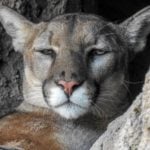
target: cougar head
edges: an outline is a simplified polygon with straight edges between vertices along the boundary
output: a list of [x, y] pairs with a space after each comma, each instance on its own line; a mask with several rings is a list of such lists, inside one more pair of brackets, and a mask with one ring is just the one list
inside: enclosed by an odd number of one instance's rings
[[44, 22], [37, 24], [32, 23], [23, 17], [7, 7], [1, 6], [0, 9], [0, 20], [7, 32], [12, 38], [13, 45], [15, 50], [23, 54], [24, 62], [24, 82], [23, 86], [24, 100], [33, 105], [50, 109], [59, 114], [63, 117], [69, 119], [75, 119], [86, 114], [91, 113], [101, 117], [105, 116], [109, 117], [118, 112], [120, 106], [126, 99], [127, 91], [125, 83], [127, 76], [127, 71], [129, 59], [129, 53], [132, 52], [136, 53], [140, 51], [144, 48], [146, 42], [146, 38], [150, 30], [149, 24], [150, 20], [150, 7], [146, 8], [120, 24], [116, 24], [106, 21], [102, 18], [94, 15], [80, 14], [67, 14], [55, 17], [48, 22]]

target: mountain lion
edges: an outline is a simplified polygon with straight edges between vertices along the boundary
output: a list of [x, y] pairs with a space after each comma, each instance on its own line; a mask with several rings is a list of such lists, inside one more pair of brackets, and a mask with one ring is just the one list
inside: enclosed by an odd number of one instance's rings
[[22, 53], [24, 61], [24, 75], [23, 88], [24, 102], [17, 108], [16, 112], [1, 119], [0, 124], [0, 146], [6, 149], [45, 150], [88, 150], [106, 128], [109, 121], [121, 113], [126, 105], [127, 101], [128, 86], [125, 82], [128, 78], [128, 64], [130, 59], [130, 55], [142, 51], [146, 44], [147, 36], [150, 31], [150, 8], [149, 6], [134, 15], [120, 24], [115, 24], [107, 21], [101, 17], [93, 15], [78, 13], [60, 15], [52, 19], [48, 22], [42, 22], [38, 24], [32, 23], [11, 9], [4, 6], [0, 6], [0, 21], [8, 34], [12, 37], [13, 46], [16, 51]]

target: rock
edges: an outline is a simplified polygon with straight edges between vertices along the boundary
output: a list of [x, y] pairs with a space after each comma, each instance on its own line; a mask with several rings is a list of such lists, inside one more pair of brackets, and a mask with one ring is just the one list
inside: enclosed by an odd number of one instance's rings
[[106, 131], [95, 143], [90, 150], [150, 150], [150, 69], [146, 76], [145, 83], [143, 89], [143, 91], [138, 95], [136, 99], [127, 111], [121, 116], [110, 123]]

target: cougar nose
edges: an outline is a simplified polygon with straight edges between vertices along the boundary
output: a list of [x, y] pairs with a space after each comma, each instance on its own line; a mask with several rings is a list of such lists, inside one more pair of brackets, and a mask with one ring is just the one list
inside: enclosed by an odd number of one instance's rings
[[79, 85], [79, 83], [75, 81], [71, 81], [67, 82], [67, 81], [60, 80], [58, 83], [58, 85], [60, 85], [64, 88], [64, 92], [68, 95], [71, 96], [71, 95], [73, 91], [73, 89], [74, 87]]

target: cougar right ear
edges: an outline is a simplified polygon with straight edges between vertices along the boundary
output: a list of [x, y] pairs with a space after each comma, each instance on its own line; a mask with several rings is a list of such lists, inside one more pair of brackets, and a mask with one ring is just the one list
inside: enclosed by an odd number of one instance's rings
[[17, 13], [13, 10], [9, 8], [4, 6], [0, 6], [0, 21], [8, 34], [9, 35], [12, 37], [14, 49], [17, 51], [21, 52], [25, 49], [25, 45], [28, 38], [29, 39], [30, 34], [29, 33], [31, 32], [33, 25], [33, 23], [32, 23], [26, 19], [22, 16]]
[[129, 18], [119, 25], [124, 29], [126, 36], [127, 34], [128, 46], [129, 44], [133, 52], [137, 53], [138, 52], [142, 51], [144, 48], [146, 44], [147, 38], [147, 37], [150, 33], [150, 6], [148, 6], [146, 7]]

